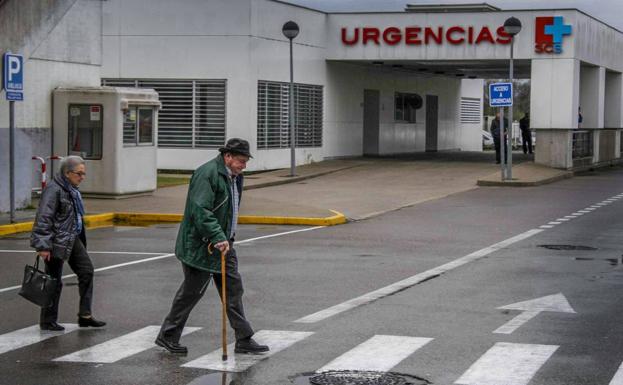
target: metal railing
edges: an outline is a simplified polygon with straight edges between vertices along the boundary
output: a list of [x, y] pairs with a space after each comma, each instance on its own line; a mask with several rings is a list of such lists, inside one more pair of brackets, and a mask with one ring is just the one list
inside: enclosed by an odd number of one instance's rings
[[593, 132], [585, 130], [579, 130], [573, 131], [572, 146], [572, 158], [575, 159], [591, 157], [593, 156]]

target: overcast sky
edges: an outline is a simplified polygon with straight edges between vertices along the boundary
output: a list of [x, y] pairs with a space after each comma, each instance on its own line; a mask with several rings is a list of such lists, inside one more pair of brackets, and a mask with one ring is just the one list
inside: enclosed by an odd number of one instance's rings
[[545, 9], [568, 8], [576, 8], [623, 32], [623, 0], [441, 0], [435, 1], [429, 0], [307, 0], [284, 0], [288, 2], [326, 11], [403, 11], [406, 4], [437, 4], [486, 3], [505, 10], [518, 9]]

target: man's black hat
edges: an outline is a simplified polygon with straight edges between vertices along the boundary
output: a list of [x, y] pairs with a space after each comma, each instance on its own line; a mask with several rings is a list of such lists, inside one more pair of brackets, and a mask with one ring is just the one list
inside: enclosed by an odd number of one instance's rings
[[238, 138], [232, 138], [227, 141], [224, 147], [219, 148], [219, 151], [224, 154], [225, 153], [240, 154], [252, 158], [250, 151], [250, 147], [248, 141]]

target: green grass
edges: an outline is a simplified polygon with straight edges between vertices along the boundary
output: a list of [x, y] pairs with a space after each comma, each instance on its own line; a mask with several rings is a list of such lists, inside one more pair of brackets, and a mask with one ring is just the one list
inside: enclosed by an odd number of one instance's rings
[[179, 185], [188, 184], [190, 180], [190, 175], [181, 175], [178, 177], [164, 176], [158, 175], [157, 180], [157, 188], [175, 186]]

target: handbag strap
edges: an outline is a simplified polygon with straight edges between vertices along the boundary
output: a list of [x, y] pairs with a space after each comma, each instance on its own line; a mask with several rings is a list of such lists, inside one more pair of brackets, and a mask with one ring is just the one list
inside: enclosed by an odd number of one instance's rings
[[39, 254], [36, 254], [35, 259], [34, 268], [37, 270], [39, 270], [39, 262], [40, 258], [41, 258]]

